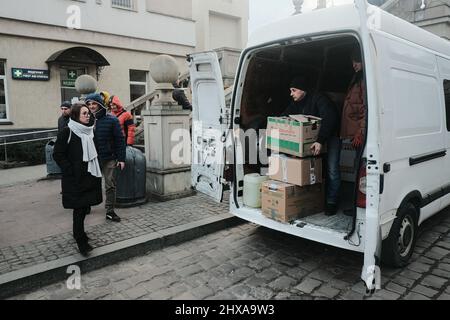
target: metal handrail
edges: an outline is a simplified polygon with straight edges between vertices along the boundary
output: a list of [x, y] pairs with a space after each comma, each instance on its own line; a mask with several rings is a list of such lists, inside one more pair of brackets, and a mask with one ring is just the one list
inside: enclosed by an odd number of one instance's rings
[[51, 136], [49, 137], [43, 138], [39, 138], [26, 140], [10, 142], [5, 142], [0, 145], [11, 145], [24, 143], [40, 141], [46, 140], [50, 140], [55, 138], [55, 136]]
[[18, 137], [30, 135], [34, 135], [38, 134], [56, 132], [59, 130], [57, 129], [52, 129], [50, 130], [46, 130], [27, 132], [15, 134], [12, 134], [0, 136], [0, 140], [3, 140], [3, 143], [0, 144], [4, 147], [4, 157], [6, 163], [8, 160], [8, 156], [7, 147], [8, 145], [12, 145], [26, 143], [40, 141], [50, 140], [56, 137], [56, 135], [40, 138], [30, 139], [18, 141], [13, 141], [7, 142], [7, 138]]
[[57, 131], [59, 130], [57, 129], [53, 129], [49, 130], [37, 131], [29, 132], [14, 134], [0, 136], [0, 139], [4, 139], [4, 138], [20, 136], [35, 134], [46, 133]]

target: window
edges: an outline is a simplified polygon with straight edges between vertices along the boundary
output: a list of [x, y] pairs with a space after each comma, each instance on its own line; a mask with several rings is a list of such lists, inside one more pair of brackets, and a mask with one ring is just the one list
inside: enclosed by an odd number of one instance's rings
[[113, 7], [115, 7], [132, 10], [136, 10], [136, 5], [135, 0], [111, 0], [111, 3]]
[[450, 131], [450, 80], [444, 80], [444, 92], [445, 100], [446, 114], [446, 118], [447, 130]]
[[[144, 95], [148, 92], [147, 88], [148, 71], [135, 70], [131, 70], [129, 71], [130, 81], [130, 101], [133, 101]], [[145, 108], [145, 103], [136, 109], [137, 110], [136, 114], [140, 115], [140, 111], [144, 106]]]
[[6, 68], [5, 63], [4, 61], [0, 61], [0, 122], [8, 120], [8, 110], [7, 99], [6, 80]]

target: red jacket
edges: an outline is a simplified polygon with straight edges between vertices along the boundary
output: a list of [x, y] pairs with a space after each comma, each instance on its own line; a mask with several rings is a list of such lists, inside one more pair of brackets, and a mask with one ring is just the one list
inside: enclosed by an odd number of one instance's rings
[[340, 135], [343, 140], [348, 138], [353, 139], [357, 135], [365, 136], [366, 126], [366, 114], [365, 91], [365, 85], [363, 80], [358, 81], [352, 85], [348, 92], [344, 103], [341, 124], [341, 130]]
[[135, 141], [135, 126], [134, 122], [133, 117], [130, 112], [126, 111], [123, 106], [120, 100], [117, 96], [112, 96], [111, 102], [117, 106], [117, 110], [113, 111], [112, 110], [112, 114], [118, 118], [124, 135], [125, 139], [127, 145], [133, 145]]

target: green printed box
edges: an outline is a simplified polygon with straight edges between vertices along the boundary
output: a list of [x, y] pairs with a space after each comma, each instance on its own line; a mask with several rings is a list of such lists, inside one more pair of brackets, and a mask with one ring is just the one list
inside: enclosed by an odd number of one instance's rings
[[321, 124], [321, 119], [316, 117], [303, 115], [292, 115], [288, 117], [268, 117], [267, 136], [267, 148], [278, 152], [293, 155], [299, 157], [307, 157], [312, 155], [310, 148], [312, 144], [316, 142], [319, 132]]

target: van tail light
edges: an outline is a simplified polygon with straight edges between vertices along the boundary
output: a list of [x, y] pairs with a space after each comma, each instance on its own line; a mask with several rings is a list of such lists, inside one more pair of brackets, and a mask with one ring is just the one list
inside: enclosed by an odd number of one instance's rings
[[358, 185], [357, 196], [357, 207], [362, 208], [366, 208], [366, 180], [367, 182], [366, 175], [367, 177], [366, 165], [364, 161], [360, 168], [357, 181]]

